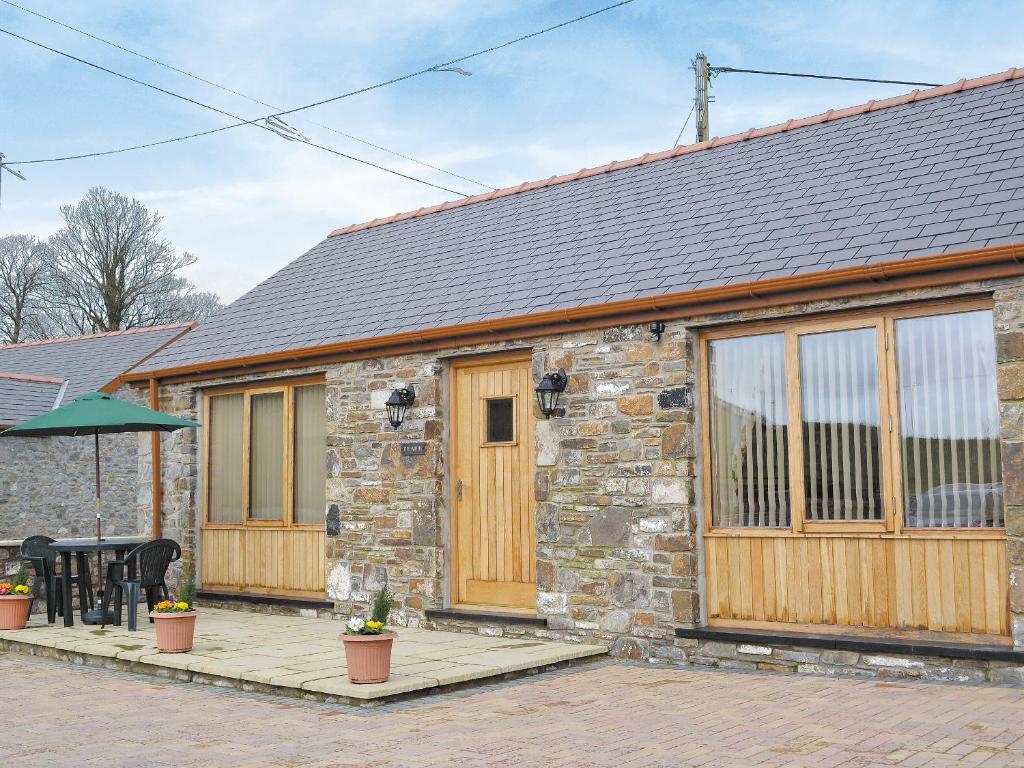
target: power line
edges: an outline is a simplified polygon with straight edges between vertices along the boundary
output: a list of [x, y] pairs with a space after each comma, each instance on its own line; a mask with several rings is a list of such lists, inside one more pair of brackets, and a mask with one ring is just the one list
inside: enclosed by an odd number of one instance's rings
[[229, 130], [245, 125], [253, 124], [269, 118], [281, 117], [365, 93], [414, 78], [433, 71], [442, 70], [483, 55], [488, 54], [629, 4], [636, 0], [620, 0], [620, 1], [560, 23], [460, 57], [335, 96], [288, 110], [276, 112], [254, 120], [242, 121], [229, 125], [172, 138], [117, 149], [70, 156], [23, 161], [9, 162], [5, 165], [48, 163], [121, 153], [188, 140]]
[[691, 106], [690, 111], [674, 142], [673, 147], [678, 146], [684, 132], [694, 112], [696, 105], [696, 99]]
[[711, 73], [715, 75], [722, 73], [741, 73], [788, 77], [844, 81], [931, 87], [937, 87], [942, 84], [923, 82], [879, 79], [859, 77], [773, 71], [726, 67], [710, 67]]
[[[238, 125], [252, 125], [289, 140], [298, 142], [418, 183], [465, 197], [470, 196], [460, 191], [441, 186], [334, 149], [317, 144], [296, 132], [284, 135], [280, 127], [272, 127], [271, 120], [277, 119], [277, 123], [283, 123], [273, 115], [258, 121], [247, 121], [243, 118], [221, 109], [189, 97], [116, 71], [20, 35], [0, 27], [0, 32], [35, 46], [106, 73], [233, 119], [241, 121]], [[21, 161], [16, 163], [5, 163], [5, 165], [26, 164], [31, 161]]]
[[[695, 74], [695, 93], [693, 109], [697, 111], [697, 142], [708, 139], [708, 123], [709, 103], [714, 100], [710, 95], [711, 77], [726, 73], [738, 73], [797, 78], [898, 85], [936, 87], [940, 84], [923, 82], [834, 75], [815, 73], [803, 73], [718, 66], [711, 66], [703, 53], [698, 53], [692, 63]], [[682, 134], [682, 130], [677, 138], [677, 144]]]
[[[280, 107], [211, 80], [94, 34], [16, 3], [9, 0], [0, 0], [0, 2], [79, 34], [204, 84], [272, 110], [280, 110]], [[313, 125], [352, 140], [430, 169], [488, 189], [495, 189], [494, 187], [471, 178], [423, 161], [387, 147], [310, 119], [308, 122]], [[470, 74], [459, 68], [451, 68], [461, 74]]]
[[0, 152], [0, 204], [2, 204], [2, 184], [5, 171], [22, 180], [27, 180], [26, 177], [19, 172], [9, 168], [4, 161], [4, 154]]

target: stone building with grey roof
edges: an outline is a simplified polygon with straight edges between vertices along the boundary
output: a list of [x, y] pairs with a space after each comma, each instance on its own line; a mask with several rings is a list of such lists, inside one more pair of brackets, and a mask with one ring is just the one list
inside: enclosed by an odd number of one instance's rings
[[[121, 385], [119, 377], [190, 330], [195, 324], [187, 323], [0, 346], [0, 429], [19, 424], [70, 402], [84, 393], [100, 390], [114, 393], [120, 397], [140, 399], [139, 393]], [[0, 541], [15, 543], [29, 535], [42, 534], [57, 538], [87, 535], [94, 530], [93, 445], [91, 440], [71, 437], [17, 438], [0, 438]], [[152, 517], [140, 513], [140, 441], [136, 435], [104, 435], [101, 440], [106, 528], [113, 536], [146, 532]], [[148, 467], [142, 467], [142, 477], [147, 475]]]
[[184, 432], [163, 437], [162, 484], [151, 511], [185, 544], [207, 600], [346, 614], [363, 610], [384, 583], [396, 594], [396, 622], [512, 636], [598, 640], [620, 656], [771, 669], [1002, 680], [1020, 676], [1024, 628], [1024, 249], [1024, 68], [848, 108], [339, 229], [182, 340], [139, 365], [126, 379], [157, 388], [162, 409], [204, 423], [199, 440]]

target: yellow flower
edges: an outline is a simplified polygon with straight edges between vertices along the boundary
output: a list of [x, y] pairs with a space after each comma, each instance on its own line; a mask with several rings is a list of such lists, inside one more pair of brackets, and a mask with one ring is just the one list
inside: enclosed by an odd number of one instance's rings
[[366, 622], [366, 627], [369, 629], [375, 630], [383, 628], [383, 623], [381, 622], [371, 620]]
[[30, 590], [28, 586], [24, 585], [19, 585], [14, 587], [13, 592], [16, 594], [29, 594]]
[[175, 609], [181, 611], [187, 611], [189, 608], [189, 604], [186, 602], [178, 601], [174, 606]]

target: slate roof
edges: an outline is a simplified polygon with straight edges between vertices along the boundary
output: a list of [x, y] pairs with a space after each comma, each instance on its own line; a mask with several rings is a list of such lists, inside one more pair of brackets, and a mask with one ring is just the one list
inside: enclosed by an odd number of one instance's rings
[[72, 400], [86, 392], [98, 390], [108, 385], [161, 347], [192, 327], [190, 322], [153, 327], [0, 346], [0, 424], [9, 425], [19, 423]]
[[10, 425], [19, 423], [51, 410], [61, 397], [63, 386], [63, 379], [55, 381], [46, 381], [18, 378], [0, 373], [0, 424]]
[[1014, 242], [1024, 242], [1024, 68], [738, 135], [338, 230], [183, 339], [140, 367], [140, 371], [166, 369], [471, 322], [671, 293]]

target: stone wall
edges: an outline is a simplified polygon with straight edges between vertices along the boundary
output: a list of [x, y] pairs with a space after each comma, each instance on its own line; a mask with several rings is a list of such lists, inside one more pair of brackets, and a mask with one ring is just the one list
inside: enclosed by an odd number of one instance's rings
[[571, 372], [564, 417], [538, 423], [537, 465], [538, 611], [547, 616], [550, 629], [584, 633], [612, 644], [614, 653], [640, 659], [650, 653], [650, 642], [670, 637], [675, 622], [693, 623], [698, 611], [697, 559], [695, 542], [693, 404], [694, 381], [693, 348], [687, 331], [674, 324], [659, 342], [654, 342], [646, 325], [611, 328], [551, 341], [543, 355], [542, 371], [561, 367]]
[[[173, 566], [169, 583], [176, 582], [182, 570], [191, 569], [194, 565], [197, 506], [199, 446], [199, 429], [182, 429], [168, 433], [160, 433], [161, 477], [161, 536], [179, 542], [183, 553], [181, 561]], [[137, 504], [139, 517], [147, 520], [147, 529], [151, 529], [152, 511], [152, 436], [148, 433], [139, 433], [137, 446], [139, 470], [138, 475]], [[201, 422], [197, 409], [198, 397], [189, 387], [161, 388], [158, 400], [160, 411], [186, 419]]]
[[981, 660], [905, 654], [888, 652], [860, 652], [807, 647], [796, 644], [774, 645], [686, 639], [676, 639], [674, 646], [661, 646], [656, 653], [657, 658], [670, 662], [720, 668], [823, 675], [852, 678], [878, 678], [970, 683], [1024, 684], [1024, 666], [1008, 661]]
[[[363, 610], [385, 581], [400, 600], [393, 619], [399, 624], [422, 625], [426, 608], [444, 608], [447, 585], [447, 384], [449, 356], [532, 348], [535, 375], [562, 366], [571, 371], [569, 388], [561, 400], [567, 414], [538, 425], [538, 611], [549, 619], [549, 636], [602, 638], [632, 656], [646, 654], [651, 637], [668, 637], [675, 620], [690, 621], [697, 606], [693, 522], [692, 368], [686, 332], [678, 328], [653, 345], [644, 327], [636, 326], [553, 337], [523, 339], [485, 346], [351, 362], [324, 367], [327, 386], [327, 524], [328, 594], [340, 614]], [[199, 479], [197, 447], [190, 432], [163, 436], [164, 530], [194, 550]], [[198, 396], [194, 385], [182, 384], [161, 388], [161, 409], [185, 418], [197, 418]], [[399, 433], [388, 425], [383, 405], [393, 388], [414, 384], [418, 397]], [[426, 442], [425, 455], [401, 457], [399, 441]], [[140, 511], [149, 505], [148, 479], [139, 489]], [[232, 377], [202, 384], [235, 383], [262, 377]], [[283, 371], [278, 377], [314, 373], [314, 369]], [[148, 438], [140, 453], [143, 466], [149, 465]]]
[[[11, 580], [17, 572], [22, 561], [20, 559], [20, 541], [9, 540], [7, 541], [0, 541], [0, 582]], [[29, 583], [31, 584], [31, 573]]]
[[[401, 601], [398, 623], [421, 624], [425, 608], [443, 608], [449, 564], [446, 559], [448, 509], [447, 498], [448, 357], [513, 349], [531, 349], [535, 379], [560, 366], [570, 371], [569, 386], [561, 401], [566, 415], [537, 422], [537, 611], [549, 620], [545, 636], [597, 638], [615, 644], [617, 652], [636, 657], [647, 655], [650, 639], [670, 635], [674, 621], [692, 621], [697, 607], [693, 525], [692, 363], [686, 331], [677, 328], [655, 344], [643, 325], [550, 337], [521, 339], [493, 345], [354, 362], [328, 368], [328, 595], [342, 612], [362, 610], [385, 580]], [[394, 387], [415, 385], [418, 397], [399, 433], [386, 422], [383, 404]], [[400, 457], [399, 440], [426, 442], [425, 456]]]
[[[328, 594], [340, 616], [363, 609], [385, 581], [399, 599], [396, 623], [607, 642], [621, 656], [662, 658], [688, 663], [714, 655], [714, 646], [695, 655], [673, 637], [675, 625], [701, 625], [700, 518], [695, 401], [698, 397], [696, 335], [700, 327], [727, 322], [780, 318], [908, 301], [995, 292], [1011, 582], [1015, 640], [1024, 643], [1024, 395], [1024, 282], [1007, 280], [767, 308], [670, 322], [661, 341], [653, 341], [645, 324], [520, 339], [435, 352], [424, 352], [203, 382], [202, 386], [324, 372], [327, 385], [326, 507]], [[561, 401], [565, 416], [538, 421], [536, 453], [538, 613], [547, 619], [547, 629], [425, 620], [426, 609], [446, 607], [448, 563], [448, 358], [513, 349], [532, 350], [534, 378], [562, 366], [569, 372], [569, 386]], [[199, 476], [196, 437], [190, 430], [163, 437], [165, 530], [193, 549]], [[196, 384], [179, 384], [161, 389], [161, 408], [187, 418], [198, 418]], [[383, 403], [394, 388], [414, 384], [418, 397], [398, 434], [387, 423]], [[423, 456], [400, 456], [399, 441], [425, 442]], [[148, 483], [138, 496], [148, 509]], [[148, 464], [148, 437], [140, 461]]]
[[[0, 540], [0, 582], [12, 581], [23, 562], [20, 558], [20, 540]], [[45, 613], [45, 598], [34, 601], [32, 608], [34, 614]], [[27, 566], [27, 584], [32, 587], [34, 575], [31, 568]]]
[[1024, 646], [1024, 286], [1011, 283], [995, 292], [994, 320], [996, 332], [997, 376], [1000, 407], [1005, 514], [1009, 571], [1009, 589], [1012, 631], [1015, 645]]
[[[10, 438], [0, 439], [0, 539], [20, 539], [37, 534], [60, 538], [95, 535], [95, 472], [94, 443], [91, 437]], [[149, 517], [141, 514], [137, 497], [139, 482], [138, 438], [132, 434], [100, 435], [101, 490], [104, 534], [128, 536], [149, 531]], [[136, 400], [138, 395], [126, 387], [115, 393], [118, 398]]]
[[[392, 358], [367, 360], [330, 367], [327, 372], [327, 521], [328, 595], [342, 613], [365, 609], [381, 586], [387, 583], [401, 603], [392, 620], [403, 625], [419, 625], [425, 607], [440, 607], [442, 603], [444, 565], [441, 522], [444, 518], [443, 476], [447, 457], [444, 440], [444, 410], [441, 400], [443, 367], [432, 356], [414, 355]], [[399, 433], [392, 429], [384, 417], [384, 402], [394, 388], [409, 384], [416, 388], [416, 398]], [[399, 440], [426, 442], [425, 455], [400, 457]]]

